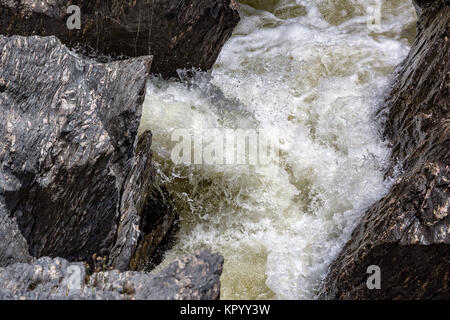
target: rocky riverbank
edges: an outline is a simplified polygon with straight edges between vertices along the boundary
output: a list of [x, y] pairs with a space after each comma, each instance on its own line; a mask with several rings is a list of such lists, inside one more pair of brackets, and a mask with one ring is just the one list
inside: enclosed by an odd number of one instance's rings
[[[350, 240], [332, 265], [322, 287], [321, 298], [328, 299], [450, 299], [450, 217], [448, 213], [450, 204], [450, 68], [450, 7], [448, 1], [425, 1], [415, 0], [415, 4], [419, 18], [416, 40], [407, 59], [398, 67], [392, 87], [382, 112], [386, 112], [385, 134], [393, 147], [391, 175], [395, 166], [400, 166], [401, 172], [387, 195], [370, 208], [354, 231]], [[381, 274], [381, 288], [369, 290], [366, 284], [367, 268], [372, 265], [379, 266]]]
[[[151, 151], [152, 133], [148, 131], [138, 136], [147, 79], [151, 73], [161, 74], [165, 78], [177, 76], [179, 68], [208, 70], [215, 62], [224, 43], [230, 36], [239, 19], [237, 0], [147, 0], [77, 1], [81, 14], [80, 29], [68, 28], [68, 7], [76, 2], [69, 0], [0, 0], [0, 195], [0, 299], [219, 299], [223, 258], [217, 254], [198, 252], [180, 258], [155, 276], [146, 272], [158, 263], [160, 247], [164, 245], [178, 218], [170, 198], [157, 179]], [[318, 296], [324, 299], [450, 299], [449, 281], [450, 277], [449, 164], [449, 84], [449, 0], [414, 0], [419, 17], [417, 37], [409, 56], [397, 69], [391, 90], [379, 115], [385, 116], [385, 135], [392, 147], [392, 166], [385, 176], [396, 178], [389, 193], [368, 209], [346, 245], [331, 266]], [[380, 288], [369, 289], [366, 282], [369, 277], [368, 270], [380, 270]], [[278, 272], [290, 271], [293, 264]], [[252, 254], [246, 247], [244, 255]]]
[[[0, 0], [0, 107], [1, 113], [0, 144], [0, 265], [1, 293], [2, 298], [63, 298], [67, 288], [62, 285], [69, 262], [81, 262], [93, 273], [99, 264], [114, 276], [113, 282], [121, 281], [134, 288], [134, 298], [195, 299], [217, 299], [220, 291], [220, 276], [223, 260], [219, 255], [205, 253], [184, 258], [155, 277], [142, 273], [117, 273], [121, 271], [149, 269], [160, 246], [176, 221], [177, 216], [170, 199], [158, 183], [151, 153], [152, 133], [148, 131], [137, 137], [147, 80], [151, 72], [169, 76], [176, 75], [178, 68], [198, 68], [206, 70], [211, 67], [239, 19], [236, 3], [232, 0], [214, 1], [107, 1], [78, 1], [82, 13], [81, 30], [68, 30], [66, 22], [69, 15], [66, 10], [73, 1], [8, 1]], [[42, 270], [59, 270], [57, 276], [41, 274], [37, 285], [27, 286], [27, 279], [16, 280], [14, 273], [37, 269]], [[87, 291], [71, 298], [127, 298], [117, 290], [110, 294], [95, 294], [92, 283], [83, 283]], [[142, 290], [135, 288], [141, 280], [146, 284]], [[178, 279], [173, 286], [167, 286], [173, 279]], [[59, 258], [35, 260], [46, 256]], [[111, 290], [101, 287], [100, 292]], [[110, 278], [107, 272], [102, 279]]]

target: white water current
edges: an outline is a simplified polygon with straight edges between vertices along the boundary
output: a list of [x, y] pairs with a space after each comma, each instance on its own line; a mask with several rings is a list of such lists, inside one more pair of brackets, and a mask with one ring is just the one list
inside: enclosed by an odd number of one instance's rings
[[[406, 57], [414, 37], [416, 16], [411, 1], [382, 1], [380, 25], [369, 24], [377, 1], [361, 0], [314, 1], [310, 0], [244, 0], [241, 9], [241, 22], [225, 46], [210, 75], [198, 72], [192, 81], [149, 79], [141, 130], [151, 129], [154, 135], [153, 150], [162, 181], [174, 198], [181, 220], [175, 245], [166, 255], [162, 267], [180, 255], [199, 249], [209, 249], [222, 253], [225, 258], [221, 297], [225, 299], [313, 299], [329, 265], [349, 238], [351, 232], [366, 209], [386, 193], [388, 185], [383, 178], [384, 170], [390, 151], [382, 139], [380, 121], [374, 117], [389, 84], [391, 72]], [[175, 164], [170, 157], [177, 142], [172, 140], [173, 130], [186, 129], [198, 134], [202, 128], [236, 129], [241, 128], [252, 129], [277, 140], [279, 156], [267, 165], [199, 164]]]

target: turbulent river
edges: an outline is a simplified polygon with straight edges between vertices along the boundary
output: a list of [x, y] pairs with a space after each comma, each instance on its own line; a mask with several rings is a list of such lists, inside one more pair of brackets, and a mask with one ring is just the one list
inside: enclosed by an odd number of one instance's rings
[[[161, 180], [174, 198], [176, 208], [180, 215], [179, 230], [173, 248], [167, 252], [162, 267], [179, 255], [201, 249], [209, 249], [222, 253], [225, 258], [221, 295], [222, 299], [313, 299], [330, 263], [348, 239], [352, 230], [367, 207], [386, 193], [389, 184], [382, 177], [390, 151], [382, 139], [380, 119], [375, 116], [388, 87], [391, 73], [407, 54], [414, 36], [416, 16], [411, 1], [382, 1], [380, 24], [374, 24], [377, 11], [377, 0], [244, 0], [241, 9], [241, 22], [224, 48], [211, 73], [195, 73], [193, 79], [180, 75], [184, 81], [149, 79], [141, 130], [151, 129], [154, 135], [153, 148]], [[235, 130], [240, 128], [253, 129], [276, 140], [278, 157], [266, 164], [179, 164], [172, 161], [172, 152], [178, 141], [173, 139], [174, 130], [185, 129], [197, 134], [206, 128], [210, 133], [213, 128]]]

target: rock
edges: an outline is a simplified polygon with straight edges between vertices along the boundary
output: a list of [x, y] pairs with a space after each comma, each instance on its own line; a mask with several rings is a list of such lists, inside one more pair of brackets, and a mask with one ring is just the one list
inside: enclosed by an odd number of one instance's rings
[[28, 247], [27, 243], [25, 239], [20, 232], [15, 219], [10, 217], [7, 210], [4, 206], [0, 200], [0, 266], [4, 266], [18, 262], [31, 262], [32, 258], [28, 251]]
[[72, 263], [60, 258], [53, 259], [46, 257], [42, 258], [31, 264], [16, 264], [0, 269], [0, 300], [73, 300], [145, 300], [218, 300], [220, 293], [220, 276], [222, 272], [223, 262], [222, 256], [204, 251], [188, 256], [183, 256], [155, 275], [143, 272], [120, 272], [116, 270], [112, 271], [100, 272], [87, 276], [86, 269], [83, 263]]
[[[138, 143], [137, 135], [151, 60], [151, 56], [104, 64], [84, 60], [72, 53], [54, 37], [0, 37], [0, 165], [0, 267], [15, 262], [29, 262], [32, 257], [62, 257], [71, 261], [86, 261], [92, 264], [92, 256], [103, 257], [107, 265], [123, 270], [127, 268], [144, 236], [144, 220], [161, 221], [169, 225], [174, 214], [169, 206], [149, 212], [146, 208], [155, 193], [155, 175], [151, 155], [151, 132], [144, 133]], [[152, 253], [147, 251], [147, 255], [141, 254], [142, 259], [149, 259]]]
[[110, 265], [120, 270], [148, 270], [153, 262], [154, 256], [159, 253], [158, 248], [175, 223], [177, 218], [171, 199], [161, 188], [156, 180], [156, 173], [152, 160], [151, 143], [151, 132], [145, 132], [139, 139], [136, 154], [135, 164], [123, 186], [122, 197], [120, 207], [121, 216], [117, 232], [116, 242], [109, 255]]
[[[419, 16], [417, 37], [409, 55], [397, 70], [391, 92], [387, 99], [384, 110], [387, 114], [385, 133], [393, 147], [392, 157], [393, 163], [402, 166], [402, 172], [387, 195], [370, 208], [352, 234], [351, 238], [335, 261], [331, 265], [329, 273], [322, 286], [320, 297], [326, 299], [450, 299], [450, 217], [448, 213], [450, 202], [450, 115], [449, 110], [450, 88], [450, 9], [448, 1], [415, 1]], [[365, 282], [369, 276], [366, 272], [370, 265], [379, 265], [381, 273], [381, 289], [369, 290]]]
[[[76, 2], [69, 0], [44, 0], [37, 2], [33, 0], [23, 0], [19, 2], [10, 0], [0, 0], [0, 32], [4, 35], [23, 35], [56, 36], [65, 44], [72, 48], [77, 47], [90, 54], [109, 56], [116, 59], [122, 56], [131, 57], [153, 54], [152, 72], [168, 77], [177, 75], [177, 69], [189, 68], [210, 69], [216, 60], [222, 47], [239, 21], [238, 4], [236, 0], [116, 0], [109, 1], [95, 0], [81, 0]], [[77, 4], [81, 10], [81, 29], [68, 30], [67, 21], [71, 15], [67, 13], [67, 8], [72, 4]]]
[[132, 258], [129, 264], [129, 269], [137, 271], [152, 271], [164, 258], [166, 251], [171, 249], [175, 241], [178, 228], [178, 217], [175, 212], [173, 202], [168, 192], [157, 183], [154, 187], [153, 193], [146, 203], [143, 209], [143, 213], [157, 213], [155, 214], [145, 214], [141, 217], [139, 230], [141, 230], [140, 237], [138, 244], [133, 253]]

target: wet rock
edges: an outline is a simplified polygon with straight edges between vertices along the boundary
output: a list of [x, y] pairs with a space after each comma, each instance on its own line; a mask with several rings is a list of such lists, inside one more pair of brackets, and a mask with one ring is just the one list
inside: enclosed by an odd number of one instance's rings
[[[450, 96], [450, 9], [448, 1], [415, 1], [419, 16], [418, 31], [415, 42], [408, 57], [398, 68], [391, 92], [384, 107], [387, 114], [385, 133], [393, 146], [392, 161], [403, 169], [387, 195], [370, 208], [354, 231], [350, 240], [332, 265], [322, 287], [320, 297], [330, 299], [450, 299], [450, 217], [448, 213], [450, 204], [450, 114], [449, 110]], [[368, 277], [367, 268], [372, 265], [380, 266], [381, 273], [381, 289], [369, 290], [366, 284]]]
[[[33, 35], [48, 36], [55, 35], [65, 44], [71, 47], [77, 47], [87, 54], [105, 55], [114, 58], [142, 56], [152, 54], [154, 58], [151, 71], [167, 77], [177, 75], [177, 69], [188, 68], [210, 69], [216, 60], [222, 47], [239, 21], [238, 4], [236, 0], [116, 0], [109, 1], [97, 0], [82, 0], [78, 1], [64, 0], [45, 0], [37, 2], [32, 0], [13, 1], [9, 0], [0, 0], [0, 32], [4, 35], [17, 35], [28, 36]], [[71, 15], [67, 13], [67, 8], [74, 3], [81, 8], [81, 29], [68, 30], [67, 21]]]
[[14, 218], [10, 217], [7, 210], [4, 206], [0, 200], [0, 266], [8, 265], [19, 262], [31, 262], [32, 258], [29, 254], [28, 250], [28, 246], [26, 241], [22, 235], [20, 231]]
[[219, 298], [220, 292], [220, 283], [219, 279], [222, 272], [223, 260], [222, 256], [204, 251], [188, 256], [183, 256], [158, 273], [152, 274], [141, 272], [120, 272], [116, 270], [99, 272], [87, 277], [85, 265], [81, 263], [72, 263], [60, 258], [51, 259], [47, 257], [42, 258], [31, 264], [16, 264], [0, 269], [0, 299], [17, 300], [43, 300], [54, 299], [63, 300], [67, 299], [88, 300], [123, 300], [127, 299], [150, 300], [215, 300]]
[[110, 265], [120, 270], [147, 270], [149, 265], [153, 263], [155, 255], [159, 254], [158, 247], [175, 224], [177, 217], [171, 198], [162, 191], [157, 180], [156, 172], [152, 160], [151, 143], [152, 145], [151, 133], [147, 131], [140, 136], [136, 151], [135, 164], [123, 186], [120, 208], [121, 217], [114, 246], [109, 254]]
[[158, 183], [155, 184], [150, 198], [146, 203], [142, 211], [144, 214], [140, 220], [139, 230], [141, 231], [137, 246], [132, 256], [129, 266], [129, 270], [146, 271], [151, 271], [163, 261], [166, 251], [171, 249], [176, 239], [176, 234], [178, 230], [178, 216], [175, 211], [172, 199], [167, 191]]
[[[105, 263], [121, 270], [127, 268], [144, 234], [140, 227], [146, 215], [160, 217], [168, 215], [168, 221], [173, 213], [169, 207], [156, 211], [144, 210], [154, 194], [155, 170], [152, 165], [150, 132], [144, 133], [138, 143], [137, 135], [150, 65], [151, 56], [104, 64], [84, 60], [73, 54], [55, 37], [0, 37], [0, 157], [0, 265], [4, 266], [14, 262], [29, 262], [31, 257], [62, 257], [72, 261], [86, 261], [92, 264], [92, 256], [103, 257]], [[149, 259], [150, 251], [148, 255], [141, 255], [142, 259]]]

